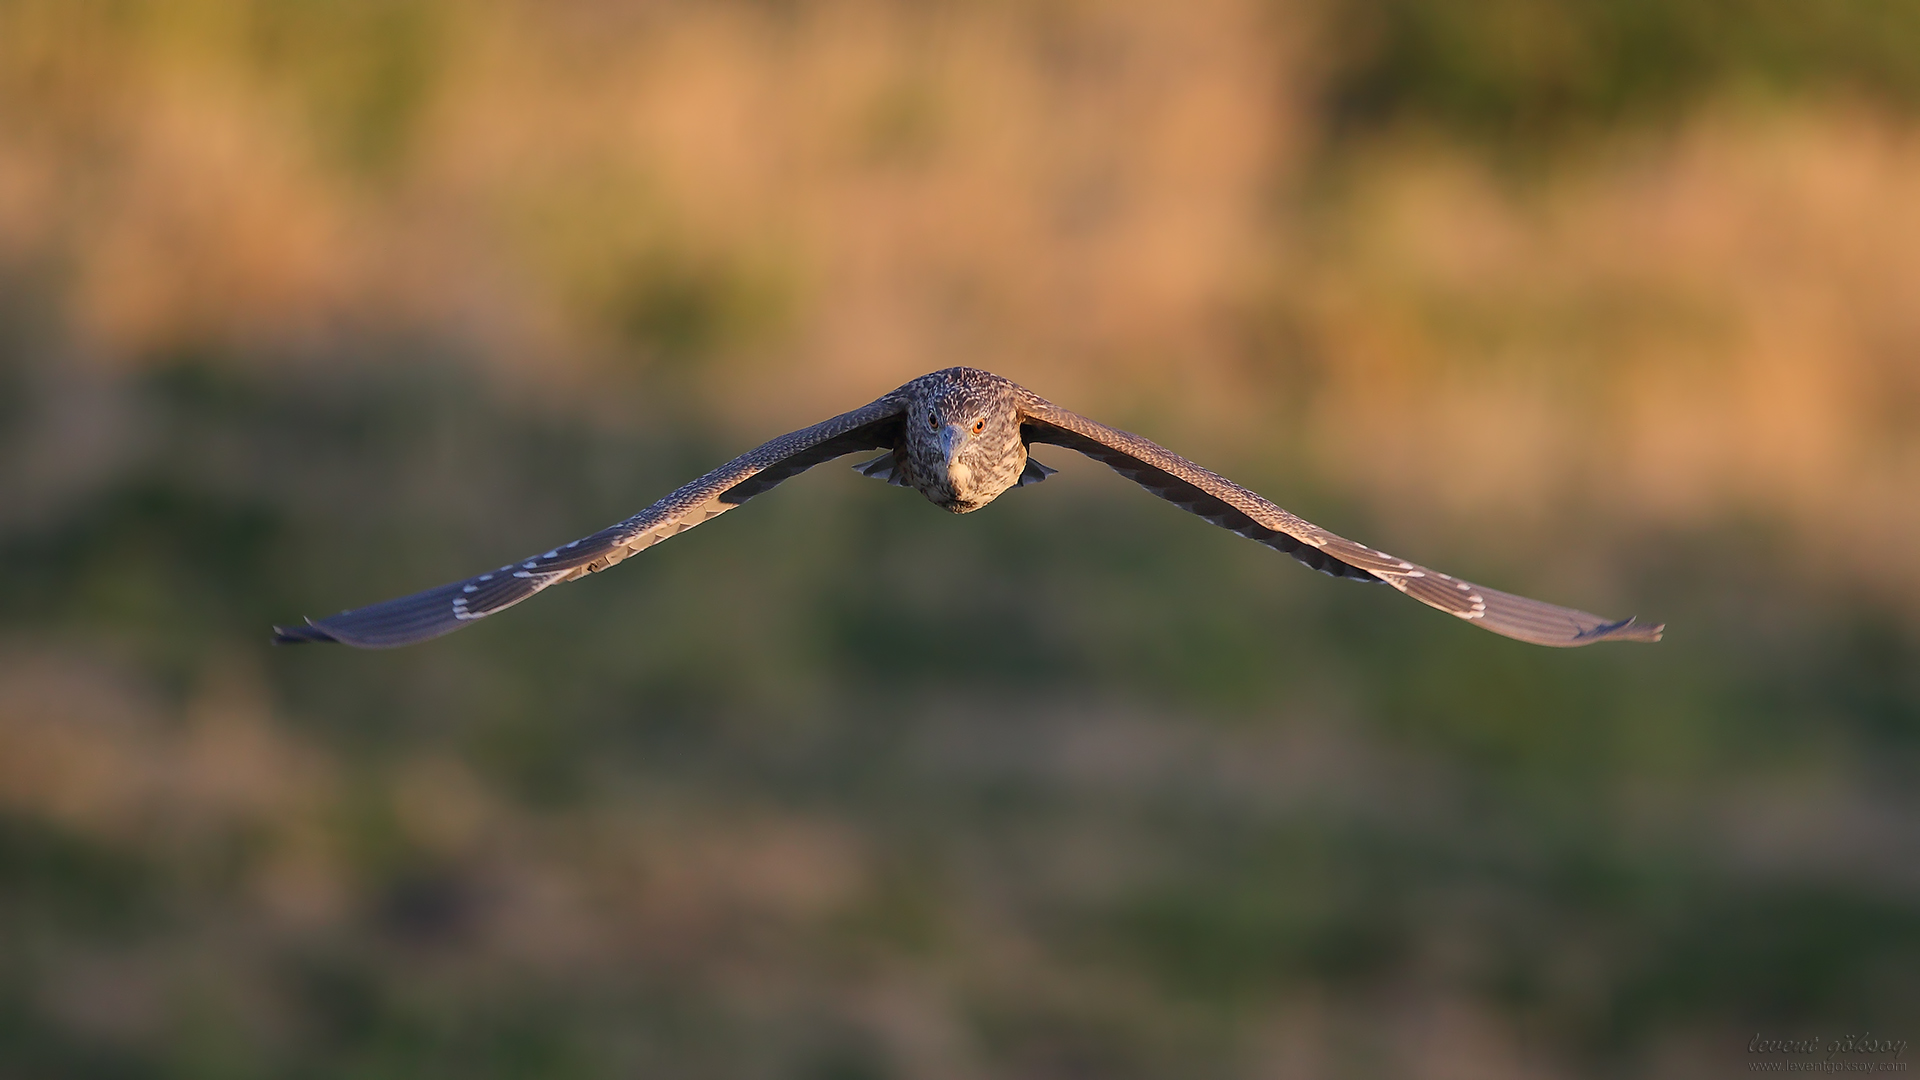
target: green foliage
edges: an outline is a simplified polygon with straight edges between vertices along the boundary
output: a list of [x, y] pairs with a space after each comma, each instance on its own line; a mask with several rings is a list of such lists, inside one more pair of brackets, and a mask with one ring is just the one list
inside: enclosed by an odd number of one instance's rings
[[[302, 1024], [293, 1042], [243, 1034], [220, 994], [205, 997], [177, 1036], [124, 1057], [90, 1058], [36, 1005], [9, 1006], [20, 1054], [77, 1075], [143, 1075], [167, 1061], [232, 1062], [238, 1075], [298, 1058], [306, 1075], [603, 1075], [611, 1024], [638, 1024], [661, 1061], [731, 1061], [728, 1032], [755, 1032], [804, 1075], [887, 1075], [887, 1056], [857, 1036], [807, 1041], [718, 1008], [676, 1043], [674, 1011], [647, 1004], [656, 975], [524, 978], [505, 960], [464, 986], [409, 974], [485, 942], [499, 867], [420, 846], [395, 766], [423, 750], [464, 761], [524, 828], [576, 833], [641, 790], [696, 820], [799, 815], [853, 831], [874, 872], [818, 922], [780, 930], [832, 966], [918, 964], [991, 1001], [977, 1011], [978, 1036], [1008, 1062], [1095, 1061], [1150, 1076], [1237, 1014], [1306, 990], [1359, 1000], [1425, 966], [1439, 940], [1463, 955], [1442, 977], [1548, 1033], [1572, 1060], [1630, 1059], [1671, 1028], [1749, 1015], [1788, 1025], [1913, 1005], [1896, 974], [1920, 955], [1920, 922], [1867, 878], [1754, 874], [1686, 827], [1648, 839], [1620, 799], [1645, 785], [1676, 792], [1801, 781], [1856, 760], [1907, 761], [1916, 710], [1909, 631], [1866, 602], [1837, 606], [1778, 578], [1779, 557], [1734, 536], [1675, 538], [1648, 571], [1681, 633], [1658, 650], [1545, 653], [1465, 631], [1380, 590], [1315, 578], [1279, 557], [1134, 496], [1123, 482], [1062, 458], [1060, 477], [960, 520], [836, 468], [805, 476], [680, 541], [446, 641], [396, 655], [264, 649], [266, 622], [422, 585], [596, 528], [726, 453], [705, 440], [644, 438], [538, 419], [425, 367], [316, 383], [188, 362], [133, 389], [136, 427], [155, 442], [50, 518], [8, 529], [0, 617], [8, 631], [130, 643], [133, 669], [184, 695], [215, 656], [257, 655], [292, 724], [345, 772], [317, 822], [351, 869], [349, 918], [324, 934], [271, 937], [236, 956]], [[15, 816], [0, 831], [0, 892], [15, 1003], [67, 948], [139, 948], [248, 907], [243, 884], [286, 842], [271, 828], [227, 848], [137, 849]], [[1122, 976], [1174, 1011], [1147, 1025], [1126, 1006], [1008, 990], [971, 962], [986, 909], [1038, 944], [1029, 963], [1068, 985]], [[1357, 741], [1368, 758], [1427, 762], [1417, 798], [1363, 770], [1321, 785], [1262, 746], [1289, 731]], [[1083, 878], [1075, 852], [1102, 850], [1117, 869]], [[1108, 745], [1116, 765], [1075, 764], [1073, 747]], [[1251, 789], [1214, 781], [1219, 768], [1262, 779]], [[1699, 575], [1696, 546], [1733, 554]]]
[[312, 121], [346, 166], [360, 173], [378, 176], [401, 164], [422, 111], [428, 106], [447, 50], [452, 14], [433, 0], [254, 0], [244, 11], [254, 57], [267, 81], [290, 87], [304, 104]]
[[41, 820], [9, 814], [0, 817], [0, 908], [15, 925], [41, 917], [88, 934], [122, 934], [151, 912], [150, 906], [159, 885], [154, 869], [133, 852], [122, 851], [52, 826]]
[[1906, 113], [1920, 104], [1920, 9], [1899, 0], [1804, 3], [1793, 0], [1417, 0], [1353, 0], [1332, 6], [1328, 41], [1341, 61], [1323, 96], [1334, 130], [1354, 133], [1393, 124], [1425, 124], [1506, 149], [1555, 144], [1629, 123], [1662, 122], [1709, 95], [1753, 91], [1776, 93], [1815, 91], [1860, 97]]

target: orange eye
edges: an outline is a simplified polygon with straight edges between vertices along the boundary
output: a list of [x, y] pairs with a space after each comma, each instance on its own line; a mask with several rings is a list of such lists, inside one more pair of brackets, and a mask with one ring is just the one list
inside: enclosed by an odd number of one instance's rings
[[983, 432], [984, 428], [984, 418], [977, 420], [973, 427], [973, 431], [977, 434]]
[[938, 430], [938, 421], [934, 414], [929, 413], [927, 418], [930, 430]]

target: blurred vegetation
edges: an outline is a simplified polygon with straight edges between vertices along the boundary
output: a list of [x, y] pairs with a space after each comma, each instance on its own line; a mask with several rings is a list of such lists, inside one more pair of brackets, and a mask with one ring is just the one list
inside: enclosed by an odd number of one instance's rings
[[[1353, 1037], [1365, 1040], [1376, 997], [1411, 979], [1483, 1001], [1574, 1061], [1622, 1062], [1689, 1025], [1859, 1023], [1892, 1030], [1912, 1011], [1920, 911], [1888, 882], [1743, 868], [1702, 810], [1731, 787], [1791, 788], [1862, 762], [1861, 793], [1893, 799], [1917, 761], [1913, 628], [1871, 602], [1836, 609], [1790, 579], [1751, 589], [1779, 565], [1762, 551], [1713, 575], [1689, 569], [1707, 550], [1740, 552], [1740, 536], [1663, 537], [1640, 573], [1681, 632], [1661, 651], [1540, 654], [1433, 621], [1397, 598], [1300, 573], [1261, 550], [1130, 500], [1090, 468], [1068, 468], [1050, 489], [959, 522], [838, 469], [797, 482], [588, 588], [563, 590], [484, 629], [411, 653], [258, 652], [261, 627], [289, 612], [389, 593], [607, 519], [722, 451], [664, 421], [643, 439], [530, 421], [449, 373], [288, 384], [196, 365], [131, 384], [128, 417], [150, 440], [123, 470], [7, 537], [0, 619], [24, 648], [87, 642], [114, 671], [143, 671], [189, 718], [103, 731], [177, 769], [206, 678], [237, 664], [287, 716], [274, 739], [326, 754], [335, 771], [305, 805], [231, 808], [213, 835], [166, 819], [93, 830], [14, 810], [0, 824], [7, 1055], [17, 1069], [64, 1075], [596, 1075], [650, 1068], [774, 1075], [888, 1075], [905, 1066], [872, 1042], [856, 1005], [872, 981], [933, 978], [976, 1008], [993, 1069], [1141, 1074], [1237, 1071], [1223, 1023], [1309, 990], [1353, 1002]], [[827, 906], [708, 881], [698, 915], [673, 911], [672, 851], [620, 835], [702, 818], [737, 828], [743, 819], [797, 820], [855, 837], [863, 866]], [[643, 864], [601, 946], [557, 968], [516, 953], [512, 876], [558, 859], [590, 882], [636, 856]], [[103, 953], [140, 968], [167, 1019], [106, 1039], [72, 1032], [41, 992]], [[454, 761], [515, 823], [449, 847], [402, 810], [408, 761]], [[349, 906], [314, 928], [260, 911], [259, 882], [310, 828], [325, 836]], [[770, 1015], [731, 1002], [730, 964], [802, 980]], [[952, 642], [981, 642], [957, 668]]]
[[[1263, 5], [949, 6], [266, 3], [0, 3], [0, 839], [0, 1075], [92, 1077], [721, 1077], [1696, 1076], [1743, 1072], [1752, 1033], [1907, 1032], [1920, 1007], [1913, 776], [1920, 764], [1920, 636], [1911, 550], [1919, 344], [1911, 10], [1899, 4], [1354, 2], [1294, 26]], [[1037, 455], [1061, 475], [960, 519], [830, 464], [629, 563], [430, 646], [390, 653], [266, 647], [269, 624], [406, 592], [588, 533], [754, 443], [947, 362], [972, 361], [1174, 444], [1327, 526], [1510, 589], [1671, 623], [1660, 647], [1539, 651], [1460, 626], [1387, 591], [1325, 579], [1156, 501], [1064, 450]], [[1580, 159], [1514, 183], [1487, 181], [1477, 158], [1652, 133], [1674, 141], [1624, 174]], [[1367, 141], [1331, 199], [1295, 186], [1302, 159]], [[1274, 57], [1331, 57], [1308, 86], [1274, 86]], [[1757, 89], [1761, 123], [1715, 111]]]
[[327, 141], [349, 166], [374, 175], [392, 169], [411, 143], [419, 119], [438, 80], [443, 51], [451, 46], [446, 24], [451, 13], [431, 0], [295, 0], [283, 3], [255, 3], [244, 6], [244, 31], [262, 75], [270, 82], [284, 81], [298, 89]]
[[1362, 131], [1399, 123], [1427, 125], [1508, 151], [1537, 151], [1612, 131], [1624, 124], [1672, 121], [1705, 97], [1730, 91], [1787, 100], [1811, 93], [1840, 93], [1909, 114], [1920, 104], [1920, 10], [1899, 0], [1807, 4], [1784, 0], [1514, 0], [1450, 3], [1443, 0], [1354, 0], [1330, 5], [1333, 45], [1342, 58], [1324, 96], [1333, 131]]

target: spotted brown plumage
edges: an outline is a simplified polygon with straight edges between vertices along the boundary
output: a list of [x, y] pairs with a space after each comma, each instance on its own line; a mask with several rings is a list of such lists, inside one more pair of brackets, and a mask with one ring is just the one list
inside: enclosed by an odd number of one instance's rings
[[1012, 487], [1038, 483], [1053, 471], [1028, 457], [1031, 443], [1061, 445], [1101, 461], [1162, 499], [1331, 575], [1389, 585], [1417, 600], [1502, 635], [1537, 644], [1566, 647], [1602, 641], [1660, 641], [1663, 626], [1604, 617], [1486, 588], [1359, 544], [1307, 522], [1260, 496], [1144, 438], [1112, 428], [1046, 401], [1007, 378], [962, 366], [924, 375], [861, 408], [772, 440], [676, 490], [639, 513], [590, 536], [466, 580], [292, 627], [275, 627], [276, 642], [336, 642], [370, 649], [423, 642], [505, 609], [554, 584], [600, 571], [651, 545], [708, 520], [812, 466], [860, 450], [885, 449], [887, 453], [855, 467], [865, 475], [914, 489], [954, 514], [976, 510]]

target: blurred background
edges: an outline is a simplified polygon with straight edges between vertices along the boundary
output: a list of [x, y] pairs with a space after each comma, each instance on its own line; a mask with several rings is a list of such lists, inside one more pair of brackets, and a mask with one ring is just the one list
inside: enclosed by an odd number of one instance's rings
[[[1753, 1035], [1920, 1037], [1920, 5], [1779, 0], [1194, 0], [1190, 1], [0, 0], [0, 1074], [24, 1077], [712, 1077], [716, 1078], [1695, 1077], [1745, 1072]], [[1671, 625], [1664, 645], [1550, 652], [1475, 631], [1387, 591], [1331, 580], [1185, 515], [1066, 450], [1038, 454], [1061, 475], [961, 519], [832, 464], [616, 569], [448, 639], [393, 654], [268, 647], [268, 626], [435, 585], [598, 529], [746, 448], [956, 362], [982, 366], [1211, 465], [1336, 531], [1508, 590]]]

